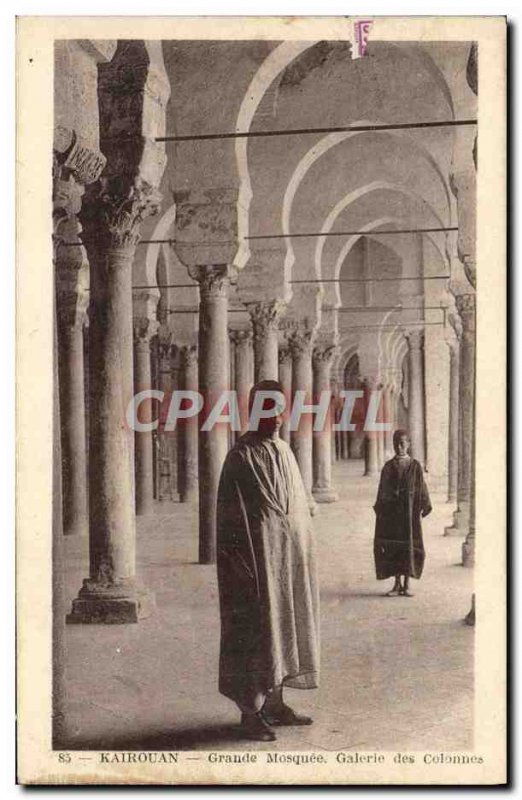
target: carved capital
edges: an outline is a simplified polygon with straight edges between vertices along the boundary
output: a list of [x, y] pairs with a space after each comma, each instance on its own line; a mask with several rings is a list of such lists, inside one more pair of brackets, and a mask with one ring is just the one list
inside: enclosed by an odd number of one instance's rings
[[278, 299], [272, 301], [264, 302], [248, 303], [247, 308], [251, 316], [253, 327], [255, 340], [261, 340], [265, 338], [269, 330], [276, 331], [279, 329], [279, 322], [286, 308], [284, 301]]
[[408, 342], [410, 352], [411, 351], [420, 351], [423, 345], [424, 341], [424, 332], [420, 329], [411, 329], [405, 333], [406, 338]]
[[141, 344], [149, 344], [152, 337], [157, 334], [159, 327], [157, 320], [143, 316], [133, 318], [133, 329], [134, 343], [138, 345]]
[[172, 362], [174, 357], [175, 349], [171, 335], [163, 338], [160, 330], [158, 346], [159, 371], [163, 374], [170, 374], [172, 370]]
[[229, 330], [229, 337], [231, 341], [236, 347], [240, 347], [249, 346], [252, 341], [253, 336], [251, 330], [247, 329], [236, 329], [234, 330]]
[[106, 164], [106, 158], [101, 152], [88, 147], [82, 137], [73, 130], [60, 126], [56, 126], [54, 133], [53, 151], [58, 165], [62, 173], [68, 176], [72, 175], [77, 182], [83, 184], [89, 184], [98, 180]]
[[219, 265], [190, 267], [188, 271], [191, 278], [199, 283], [201, 300], [227, 299], [230, 283], [230, 278], [226, 264]]
[[314, 346], [312, 357], [313, 364], [318, 366], [323, 365], [330, 365], [337, 352], [337, 348], [335, 344], [326, 345], [324, 344]]
[[193, 345], [188, 346], [183, 346], [180, 350], [180, 355], [181, 365], [183, 369], [187, 369], [196, 365], [198, 360], [198, 351], [197, 346]]
[[139, 240], [139, 226], [146, 217], [158, 214], [161, 202], [161, 194], [152, 186], [144, 181], [138, 180], [127, 192], [118, 193], [118, 187], [113, 183], [103, 179], [89, 190], [86, 194], [80, 217], [84, 231], [82, 238], [88, 247], [104, 250], [111, 249], [133, 250]]
[[59, 170], [54, 170], [53, 191], [53, 234], [56, 245], [62, 240], [62, 233], [61, 228], [62, 224], [72, 219], [79, 213], [82, 203], [82, 197], [84, 190], [82, 186], [76, 182], [72, 176], [62, 177]]
[[298, 327], [292, 331], [288, 337], [288, 344], [293, 358], [297, 358], [306, 356], [311, 357], [316, 334], [315, 330]]
[[475, 293], [469, 293], [456, 296], [456, 303], [462, 325], [462, 334], [465, 338], [474, 335], [475, 329]]
[[278, 361], [280, 365], [284, 364], [288, 364], [292, 358], [292, 354], [289, 346], [280, 346], [278, 352]]

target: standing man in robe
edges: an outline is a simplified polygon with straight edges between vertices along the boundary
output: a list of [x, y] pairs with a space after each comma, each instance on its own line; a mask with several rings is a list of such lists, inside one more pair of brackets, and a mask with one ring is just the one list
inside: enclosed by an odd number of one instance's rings
[[394, 458], [386, 462], [382, 470], [377, 498], [374, 508], [376, 515], [374, 550], [376, 576], [379, 581], [394, 576], [394, 584], [386, 596], [413, 596], [409, 589], [409, 581], [411, 577], [419, 579], [422, 574], [425, 558], [421, 520], [431, 512], [432, 506], [420, 463], [409, 455], [410, 441], [406, 430], [396, 430], [393, 436]]
[[236, 703], [241, 712], [241, 733], [244, 738], [259, 741], [275, 741], [274, 727], [281, 725], [310, 725], [313, 719], [297, 713], [283, 702], [283, 687], [310, 689], [318, 687], [319, 656], [318, 590], [311, 519], [306, 494], [297, 463], [288, 444], [279, 438], [284, 402], [283, 387], [275, 381], [262, 381], [251, 390], [249, 401], [250, 427], [228, 454], [223, 467], [218, 494], [217, 525], [217, 560], [221, 623], [221, 643], [219, 673], [219, 691]]

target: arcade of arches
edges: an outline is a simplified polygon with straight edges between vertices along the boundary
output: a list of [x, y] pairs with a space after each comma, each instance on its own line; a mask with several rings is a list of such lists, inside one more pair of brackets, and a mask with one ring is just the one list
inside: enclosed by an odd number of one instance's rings
[[[289, 393], [302, 388], [309, 397], [332, 389], [332, 420], [338, 418], [340, 390], [381, 391], [380, 416], [410, 431], [413, 454], [424, 466], [431, 491], [454, 512], [440, 536], [459, 537], [464, 566], [474, 565], [474, 514], [475, 124], [477, 103], [474, 47], [470, 42], [370, 43], [366, 56], [353, 61], [347, 42], [81, 41], [55, 43], [54, 235], [64, 530], [89, 550], [90, 570], [69, 609], [71, 622], [135, 622], [151, 613], [153, 586], [142, 586], [136, 579], [136, 531], [142, 519], [172, 508], [172, 537], [176, 537], [179, 503], [198, 508], [199, 523], [189, 535], [198, 543], [200, 564], [213, 563], [217, 481], [232, 436], [221, 425], [205, 433], [189, 422], [172, 433], [133, 433], [124, 423], [128, 401], [140, 389], [198, 389], [207, 399], [230, 387], [244, 399], [255, 379], [278, 378]], [[367, 434], [357, 424], [354, 431], [281, 431], [293, 446], [317, 520], [330, 513], [353, 486], [376, 475], [392, 451], [390, 433]], [[385, 126], [427, 122], [453, 124], [390, 130]], [[144, 403], [140, 419], [154, 419], [164, 411]], [[233, 131], [250, 133], [245, 137], [196, 138]], [[264, 132], [301, 130], [301, 134], [266, 136]]]

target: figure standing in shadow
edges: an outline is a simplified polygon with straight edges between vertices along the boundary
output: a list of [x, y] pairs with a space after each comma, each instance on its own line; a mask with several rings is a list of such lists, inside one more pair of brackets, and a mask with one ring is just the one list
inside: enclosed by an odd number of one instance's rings
[[398, 429], [394, 432], [393, 441], [395, 456], [384, 464], [381, 474], [377, 498], [374, 508], [376, 515], [374, 550], [376, 576], [379, 581], [394, 576], [394, 584], [386, 596], [413, 596], [409, 588], [409, 578], [419, 579], [422, 574], [425, 558], [421, 520], [431, 512], [432, 507], [421, 464], [410, 456], [410, 441], [407, 431]]

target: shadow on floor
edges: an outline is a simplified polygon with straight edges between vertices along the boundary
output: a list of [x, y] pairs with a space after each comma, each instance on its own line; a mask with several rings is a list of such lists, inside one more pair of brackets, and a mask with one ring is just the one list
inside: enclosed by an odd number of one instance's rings
[[151, 751], [176, 750], [212, 749], [212, 745], [218, 745], [228, 742], [244, 745], [244, 741], [240, 738], [238, 725], [200, 725], [202, 726], [172, 731], [166, 730], [145, 732], [141, 731], [124, 735], [119, 734], [102, 736], [91, 738], [80, 736], [66, 739], [60, 749], [75, 750], [97, 750], [138, 751], [147, 750]]

